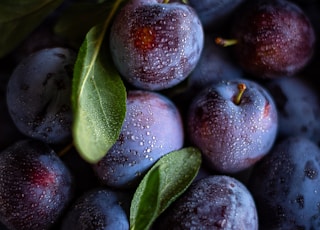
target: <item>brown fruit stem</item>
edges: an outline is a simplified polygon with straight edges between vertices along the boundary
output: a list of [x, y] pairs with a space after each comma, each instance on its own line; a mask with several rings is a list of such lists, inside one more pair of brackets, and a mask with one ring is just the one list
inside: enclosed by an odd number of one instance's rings
[[235, 104], [238, 105], [240, 104], [243, 94], [246, 89], [246, 85], [243, 83], [239, 83], [238, 86], [238, 90], [239, 90], [237, 95], [235, 96], [234, 101]]
[[[166, 4], [170, 3], [170, 0], [163, 0], [162, 4], [163, 3]], [[188, 4], [188, 0], [181, 0], [182, 3], [187, 4]]]
[[61, 157], [71, 150], [71, 148], [75, 145], [72, 143], [74, 142], [70, 143], [61, 150], [59, 151], [57, 155], [60, 157]]
[[218, 45], [225, 47], [234, 45], [238, 43], [238, 40], [234, 39], [226, 39], [219, 37], [218, 37], [215, 39], [215, 43]]

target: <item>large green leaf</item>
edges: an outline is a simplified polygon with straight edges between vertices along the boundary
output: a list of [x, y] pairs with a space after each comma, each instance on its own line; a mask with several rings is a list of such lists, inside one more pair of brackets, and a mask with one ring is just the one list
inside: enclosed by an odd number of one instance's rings
[[64, 1], [62, 0], [1, 0], [0, 3], [0, 58], [8, 54], [22, 42], [36, 27], [40, 25], [43, 20]]
[[201, 164], [201, 154], [199, 150], [193, 147], [188, 147], [168, 154], [159, 159], [155, 165], [149, 170], [140, 183], [134, 195], [130, 209], [130, 230], [145, 230], [149, 229], [156, 218], [175, 200], [186, 190], [194, 179], [198, 172]]
[[94, 163], [100, 160], [107, 152], [117, 139], [119, 135], [125, 115], [126, 105], [126, 90], [120, 77], [111, 60], [109, 49], [107, 45], [104, 45], [105, 36], [111, 20], [121, 1], [117, 0], [113, 6], [108, 17], [103, 24], [95, 26], [89, 31], [83, 43], [80, 48], [75, 66], [72, 95], [72, 101], [74, 116], [74, 120], [72, 128], [75, 146], [83, 158], [89, 162]]

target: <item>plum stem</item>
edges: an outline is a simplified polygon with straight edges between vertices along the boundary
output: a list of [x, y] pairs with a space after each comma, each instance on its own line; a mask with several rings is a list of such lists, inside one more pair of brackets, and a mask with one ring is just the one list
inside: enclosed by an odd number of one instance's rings
[[234, 45], [238, 43], [238, 40], [234, 39], [225, 39], [220, 37], [216, 37], [218, 38], [215, 38], [215, 43], [218, 45], [225, 47]]
[[246, 89], [246, 85], [243, 83], [239, 83], [238, 86], [238, 91], [239, 89], [238, 93], [234, 99], [234, 103], [237, 105], [239, 105], [241, 101], [243, 94]]
[[58, 156], [61, 157], [67, 153], [68, 151], [69, 153], [69, 151], [74, 145], [73, 141], [72, 143], [70, 143], [61, 150], [58, 152]]

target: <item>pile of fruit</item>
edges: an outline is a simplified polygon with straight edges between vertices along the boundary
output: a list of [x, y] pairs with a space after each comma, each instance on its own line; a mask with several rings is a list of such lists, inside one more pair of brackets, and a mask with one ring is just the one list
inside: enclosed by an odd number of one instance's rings
[[27, 1], [5, 1], [0, 3], [0, 94], [0, 230], [82, 229], [142, 230], [155, 229], [320, 229], [320, 81], [317, 77], [320, 72], [320, 3], [316, 0], [132, 0], [31, 0]]

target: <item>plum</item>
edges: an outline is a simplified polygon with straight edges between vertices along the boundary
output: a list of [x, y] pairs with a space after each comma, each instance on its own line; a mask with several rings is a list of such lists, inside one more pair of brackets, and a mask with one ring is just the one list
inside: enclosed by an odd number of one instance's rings
[[53, 150], [46, 144], [38, 140], [24, 139], [15, 143], [4, 150], [0, 154], [0, 221], [10, 229], [28, 229], [32, 230], [37, 229], [48, 229], [53, 226], [66, 208], [73, 196], [73, 178], [69, 170], [64, 164]]
[[114, 20], [111, 30], [109, 40], [112, 57], [117, 68], [127, 82], [140, 89], [151, 90], [160, 90], [172, 87], [183, 81], [195, 67], [200, 57], [203, 46], [203, 42], [204, 32], [200, 21], [194, 10], [188, 5], [175, 2], [166, 4], [156, 0], [131, 0], [122, 8]]
[[145, 172], [162, 156], [172, 151], [180, 149], [183, 145], [184, 139], [184, 130], [180, 113], [173, 102], [166, 97], [159, 93], [140, 90], [132, 90], [128, 92], [127, 101], [127, 111], [120, 135], [117, 141], [107, 153], [105, 157], [97, 163], [93, 165], [94, 170], [101, 181], [106, 185], [118, 188], [129, 188], [135, 186]]
[[238, 80], [222, 81], [212, 84], [200, 92], [192, 101], [189, 108], [187, 120], [188, 130], [187, 130], [190, 141], [201, 150], [203, 155], [206, 160], [205, 163], [212, 169], [218, 172], [225, 173], [237, 173], [250, 167], [268, 153], [273, 145], [277, 135], [278, 123], [278, 118], [276, 106], [273, 99], [266, 89], [261, 85], [253, 81], [242, 79], [236, 79]]
[[239, 42], [234, 46], [236, 58], [244, 70], [258, 78], [273, 78], [285, 76], [294, 75], [305, 67], [313, 56], [315, 44], [315, 31], [309, 19], [302, 9], [292, 2], [284, 0], [261, 0], [257, 1], [249, 1], [243, 10], [235, 20], [233, 32], [233, 37]]
[[255, 200], [258, 212], [261, 229], [320, 229], [320, 217], [319, 213], [320, 201], [319, 190], [320, 192], [320, 179], [319, 175], [320, 169], [320, 149], [315, 143], [305, 137], [291, 136], [277, 142], [272, 151], [253, 167], [251, 177], [249, 181], [248, 186]]
[[243, 229], [258, 230], [258, 217], [256, 207], [252, 196], [246, 187], [239, 181], [233, 177], [222, 175], [212, 175], [201, 179], [193, 183], [184, 194], [175, 201], [164, 213], [159, 220], [157, 229], [163, 229], [168, 230], [173, 229], [177, 230], [188, 229], [210, 229], [214, 230], [223, 229]]
[[265, 85], [274, 99], [277, 107], [279, 122], [278, 137], [283, 138], [294, 135], [297, 136], [303, 136], [310, 139], [319, 144], [320, 144], [320, 105], [319, 96], [316, 90], [306, 81], [298, 77], [285, 77], [283, 78], [275, 79], [268, 81]]
[[217, 46], [211, 36], [208, 33], [205, 37], [204, 49], [203, 49], [201, 56], [194, 70], [190, 74], [188, 78], [188, 83], [190, 87], [190, 92], [187, 92], [193, 94], [206, 87], [212, 83], [217, 82], [224, 80], [230, 80], [244, 78], [244, 74], [242, 69], [237, 65], [231, 57], [229, 52], [224, 48]]
[[72, 207], [67, 213], [64, 218], [62, 222], [62, 226], [61, 230], [86, 230], [90, 229], [99, 230], [115, 230], [113, 229], [122, 230], [129, 230], [129, 220], [127, 214], [126, 206], [130, 203], [128, 198], [129, 196], [125, 192], [115, 191], [110, 189], [104, 188], [97, 188], [88, 191], [75, 201]]
[[13, 121], [21, 133], [29, 137], [51, 144], [56, 144], [65, 142], [71, 138], [71, 126], [72, 120], [71, 99], [71, 83], [73, 75], [73, 66], [75, 61], [76, 55], [74, 51], [70, 49], [59, 47], [40, 50], [30, 55], [18, 64], [10, 77], [7, 87], [7, 104], [10, 115]]
[[198, 0], [190, 0], [187, 2], [191, 5], [190, 6], [194, 8], [197, 13], [198, 14], [202, 24], [205, 29], [210, 30], [218, 28], [221, 28], [221, 24], [225, 26], [225, 23], [233, 13], [237, 11], [241, 5], [245, 0], [202, 0], [200, 5]]

